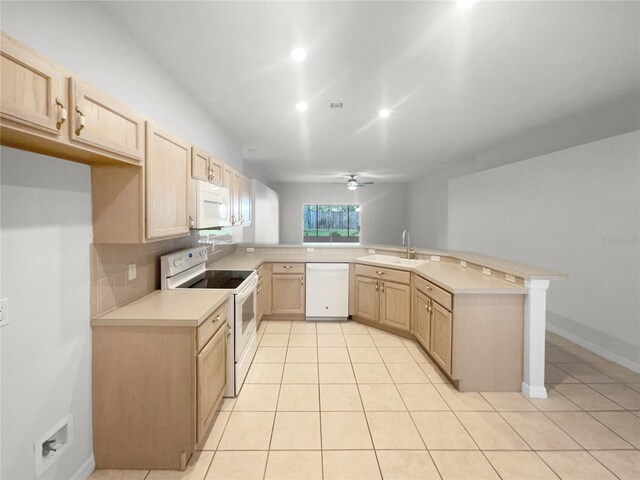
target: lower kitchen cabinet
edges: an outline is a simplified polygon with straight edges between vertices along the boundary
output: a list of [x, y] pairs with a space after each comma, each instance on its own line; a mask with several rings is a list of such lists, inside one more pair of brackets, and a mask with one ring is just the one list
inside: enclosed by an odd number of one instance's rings
[[420, 291], [416, 291], [415, 300], [415, 334], [419, 342], [429, 350], [430, 350], [431, 338], [431, 300]]
[[410, 331], [410, 286], [398, 283], [390, 282], [381, 282], [380, 291], [380, 319], [381, 323], [406, 331]]
[[225, 389], [227, 378], [226, 362], [227, 354], [226, 342], [227, 338], [227, 328], [223, 325], [197, 356], [196, 360], [197, 380], [197, 441], [201, 441], [216, 411], [216, 407]]
[[451, 374], [451, 360], [452, 338], [452, 330], [453, 320], [452, 313], [447, 310], [435, 302], [431, 302], [431, 352], [433, 357], [440, 365], [446, 373]]
[[305, 297], [304, 274], [274, 274], [272, 276], [272, 297], [271, 314], [305, 314]]
[[379, 282], [378, 280], [356, 275], [355, 287], [356, 301], [355, 313], [357, 317], [374, 322], [379, 322], [379, 309], [380, 305], [379, 294]]

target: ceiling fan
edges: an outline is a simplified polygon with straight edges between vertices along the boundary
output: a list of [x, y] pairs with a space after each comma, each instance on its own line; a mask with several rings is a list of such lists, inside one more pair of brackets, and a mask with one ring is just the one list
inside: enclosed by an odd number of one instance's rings
[[[352, 191], [367, 185], [371, 185], [375, 182], [359, 182], [356, 178], [356, 174], [352, 174], [347, 176], [341, 177], [347, 180], [346, 184], [347, 188]], [[343, 182], [334, 182], [334, 184], [346, 185], [345, 184]]]

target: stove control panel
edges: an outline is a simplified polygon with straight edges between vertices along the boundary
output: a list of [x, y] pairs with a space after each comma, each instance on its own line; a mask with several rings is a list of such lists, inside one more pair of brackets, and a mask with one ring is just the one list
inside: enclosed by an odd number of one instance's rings
[[187, 270], [195, 266], [206, 263], [207, 259], [207, 247], [202, 246], [178, 251], [161, 257], [161, 267], [163, 278], [171, 277]]

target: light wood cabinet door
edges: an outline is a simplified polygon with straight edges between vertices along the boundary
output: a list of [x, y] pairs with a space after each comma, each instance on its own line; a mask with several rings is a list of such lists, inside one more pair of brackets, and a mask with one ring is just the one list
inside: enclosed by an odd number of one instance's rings
[[233, 225], [241, 225], [242, 223], [242, 177], [238, 172], [234, 170], [233, 173], [233, 192], [231, 201], [233, 205], [234, 214]]
[[257, 324], [259, 324], [264, 314], [264, 300], [263, 285], [263, 281], [260, 280], [257, 285], [256, 296], [257, 301], [256, 310]]
[[240, 199], [241, 207], [241, 223], [244, 225], [251, 224], [251, 180], [245, 177], [241, 177], [242, 188], [241, 191], [241, 201]]
[[426, 349], [430, 352], [431, 324], [431, 303], [430, 299], [419, 291], [416, 291], [415, 312], [415, 335]]
[[145, 168], [146, 206], [146, 238], [151, 239], [183, 235], [189, 234], [189, 222], [187, 209], [188, 175], [191, 156], [191, 146], [182, 140], [148, 122], [147, 127], [147, 156]]
[[355, 284], [356, 302], [356, 316], [360, 317], [364, 319], [377, 322], [379, 319], [380, 297], [379, 292], [379, 283], [377, 280], [360, 276], [356, 276]]
[[196, 179], [205, 181], [209, 181], [209, 175], [210, 171], [209, 164], [209, 155], [203, 150], [199, 148], [194, 146], [191, 153], [191, 176]]
[[229, 190], [229, 199], [228, 220], [229, 224], [234, 225], [236, 219], [238, 215], [236, 203], [234, 199], [236, 194], [234, 188], [234, 170], [226, 165], [224, 165], [223, 170], [223, 186]]
[[196, 360], [197, 376], [197, 443], [200, 442], [210, 423], [214, 416], [216, 407], [224, 391], [227, 382], [226, 375], [226, 338], [227, 329], [224, 324], [209, 342], [197, 356]]
[[214, 184], [221, 186], [223, 186], [223, 170], [224, 166], [223, 162], [219, 160], [213, 156], [209, 156], [209, 162], [210, 174], [209, 181]]
[[381, 282], [380, 291], [380, 319], [381, 323], [397, 328], [408, 331], [410, 330], [410, 286], [392, 282]]
[[70, 90], [71, 109], [70, 114], [70, 139], [72, 143], [76, 143], [108, 155], [139, 163], [143, 162], [145, 154], [145, 143], [144, 139], [145, 125], [144, 117], [130, 109], [123, 104], [105, 94], [98, 89], [78, 80], [70, 79]]
[[2, 45], [0, 53], [0, 110], [3, 124], [9, 123], [13, 126], [25, 127], [26, 130], [47, 134], [55, 138], [60, 136], [69, 115], [68, 98], [65, 88], [65, 80], [63, 72], [20, 43], [3, 33], [1, 37]]
[[276, 274], [272, 274], [272, 314], [305, 314], [305, 298], [304, 275]]
[[452, 314], [436, 302], [431, 301], [431, 308], [432, 312], [431, 319], [431, 352], [436, 361], [440, 364], [444, 371], [451, 374], [452, 331]]

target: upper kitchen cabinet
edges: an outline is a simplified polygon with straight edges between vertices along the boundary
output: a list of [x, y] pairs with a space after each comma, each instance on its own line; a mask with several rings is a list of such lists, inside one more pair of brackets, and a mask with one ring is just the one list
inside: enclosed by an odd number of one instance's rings
[[247, 225], [251, 223], [251, 180], [243, 176], [241, 179], [241, 185], [240, 208], [240, 223], [243, 225]]
[[189, 222], [187, 204], [189, 165], [191, 158], [191, 145], [147, 121], [147, 155], [145, 169], [146, 214], [147, 239], [154, 239], [189, 234]]
[[145, 121], [143, 117], [116, 100], [112, 98], [95, 88], [75, 79], [70, 79], [70, 104], [71, 108], [70, 121], [70, 140], [85, 147], [125, 161], [142, 163], [145, 155], [144, 128]]
[[63, 71], [14, 39], [2, 33], [1, 40], [1, 104], [0, 108], [2, 128], [3, 144], [14, 145], [5, 141], [14, 139], [18, 141], [21, 135], [33, 134], [55, 139], [59, 139], [65, 136], [69, 111], [65, 86], [65, 76]]
[[221, 186], [223, 185], [223, 163], [200, 148], [194, 146], [192, 149], [191, 169], [193, 178], [209, 182]]

